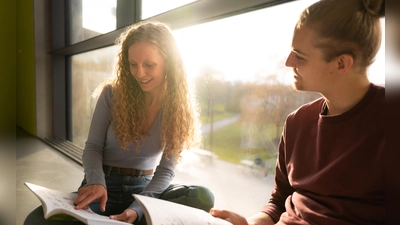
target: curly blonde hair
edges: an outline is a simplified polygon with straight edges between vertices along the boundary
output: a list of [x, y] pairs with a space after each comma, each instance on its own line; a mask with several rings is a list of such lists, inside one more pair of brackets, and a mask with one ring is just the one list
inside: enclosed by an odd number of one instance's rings
[[147, 113], [148, 109], [145, 100], [145, 94], [136, 80], [131, 74], [129, 69], [128, 52], [129, 47], [134, 43], [140, 41], [144, 41], [150, 43], [158, 49], [164, 60], [166, 74], [165, 89], [165, 96], [162, 104], [161, 145], [168, 158], [173, 155], [177, 163], [183, 150], [198, 147], [200, 139], [198, 115], [198, 106], [194, 96], [189, 87], [182, 59], [175, 40], [168, 26], [159, 22], [143, 22], [127, 27], [115, 42], [120, 46], [115, 71], [117, 76], [112, 83], [113, 102], [112, 117], [116, 134], [116, 138], [120, 141], [122, 149], [126, 149], [129, 144], [134, 143], [139, 151], [139, 142], [144, 133], [143, 128], [148, 118]]

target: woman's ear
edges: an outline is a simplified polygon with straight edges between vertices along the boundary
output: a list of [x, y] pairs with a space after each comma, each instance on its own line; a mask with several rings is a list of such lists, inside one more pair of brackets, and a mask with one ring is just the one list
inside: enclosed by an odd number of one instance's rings
[[337, 64], [338, 62], [337, 69], [339, 74], [346, 74], [351, 67], [353, 66], [354, 62], [353, 57], [351, 55], [347, 54], [343, 54], [339, 56], [338, 59]]

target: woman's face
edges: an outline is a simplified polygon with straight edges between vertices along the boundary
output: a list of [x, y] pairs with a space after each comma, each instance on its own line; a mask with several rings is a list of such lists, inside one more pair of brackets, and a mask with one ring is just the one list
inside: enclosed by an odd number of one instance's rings
[[294, 83], [293, 85], [296, 90], [305, 91], [319, 92], [323, 94], [329, 93], [334, 83], [335, 75], [335, 59], [330, 62], [326, 62], [323, 58], [323, 53], [321, 49], [317, 48], [313, 45], [313, 41], [318, 38], [313, 30], [307, 27], [303, 27], [303, 28], [295, 30], [292, 42], [292, 50], [287, 59], [285, 65], [288, 67], [292, 67], [294, 72]]
[[129, 47], [128, 52], [128, 58], [130, 65], [130, 72], [139, 83], [143, 91], [153, 94], [161, 94], [164, 89], [165, 71], [164, 59], [162, 57], [157, 48], [148, 42], [143, 41], [139, 41], [134, 43]]

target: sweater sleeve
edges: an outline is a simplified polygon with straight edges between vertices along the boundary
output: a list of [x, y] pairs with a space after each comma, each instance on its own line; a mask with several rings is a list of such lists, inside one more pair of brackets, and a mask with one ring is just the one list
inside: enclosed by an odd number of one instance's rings
[[[175, 165], [175, 161], [173, 156], [171, 156], [167, 159], [166, 155], [164, 153], [161, 158], [160, 163], [157, 167], [153, 177], [149, 183], [140, 194], [141, 195], [158, 198], [169, 186], [171, 182], [175, 175], [174, 172]], [[130, 205], [129, 209], [132, 209], [136, 211], [138, 215], [138, 219], [141, 219], [143, 215], [143, 211], [140, 205], [136, 200]]]
[[291, 186], [289, 182], [287, 173], [285, 160], [286, 158], [285, 153], [286, 149], [285, 145], [285, 141], [286, 125], [280, 141], [279, 148], [277, 163], [276, 162], [275, 182], [271, 197], [268, 203], [262, 207], [261, 211], [268, 214], [274, 221], [276, 223], [278, 222], [281, 215], [285, 210], [285, 202], [288, 196], [292, 194], [295, 190]]
[[85, 143], [85, 146], [82, 157], [85, 176], [88, 185], [93, 184], [100, 184], [106, 187], [103, 169], [102, 170], [103, 160], [103, 154], [105, 139], [106, 141], [107, 130], [110, 124], [111, 106], [111, 86], [105, 86], [103, 90], [98, 99], [93, 115], [89, 131], [88, 139]]

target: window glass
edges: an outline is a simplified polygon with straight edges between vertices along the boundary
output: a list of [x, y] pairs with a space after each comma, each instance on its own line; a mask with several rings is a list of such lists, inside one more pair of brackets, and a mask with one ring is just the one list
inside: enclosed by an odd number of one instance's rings
[[72, 107], [72, 142], [83, 149], [87, 137], [92, 116], [97, 101], [97, 97], [98, 92], [95, 92], [97, 87], [108, 78], [113, 77], [113, 69], [115, 57], [117, 53], [117, 47], [115, 46], [105, 48], [75, 55], [71, 57], [72, 65], [71, 73], [72, 75], [71, 81], [72, 83], [71, 87]]
[[[184, 152], [182, 162], [177, 166], [174, 182], [205, 185], [212, 190], [215, 196], [215, 206], [239, 212], [245, 216], [250, 216], [259, 210], [269, 199], [274, 182], [274, 172], [278, 143], [286, 116], [302, 104], [318, 98], [319, 94], [294, 91], [291, 86], [293, 77], [291, 69], [283, 65], [290, 51], [293, 28], [301, 11], [317, 0], [303, 0], [292, 2], [174, 31], [175, 36], [182, 53], [188, 73], [189, 80], [195, 88], [201, 111], [203, 141], [200, 149]], [[72, 57], [73, 133], [73, 142], [82, 148], [86, 139], [92, 113], [96, 102], [95, 98], [91, 97], [98, 84], [111, 75], [117, 49], [115, 46], [77, 55]], [[368, 72], [372, 83], [385, 84], [384, 69], [384, 41], [375, 61]]]
[[116, 0], [74, 0], [69, 2], [68, 18], [70, 18], [69, 25], [69, 38], [67, 44], [74, 44], [85, 40], [102, 34], [107, 33], [116, 29]]
[[292, 111], [302, 104], [321, 96], [314, 93], [297, 93], [291, 88], [292, 72], [283, 65], [291, 47], [292, 31], [301, 11], [316, 0], [304, 0], [281, 5], [173, 31], [182, 52], [191, 83], [195, 86], [201, 110], [203, 141], [199, 154], [184, 153], [186, 157], [177, 168], [176, 180], [188, 183], [205, 183], [215, 194], [216, 206], [238, 212], [245, 216], [250, 216], [257, 212], [268, 202], [274, 182], [274, 173], [278, 144], [285, 118]]
[[146, 0], [142, 1], [142, 19], [146, 19], [148, 18], [162, 13], [179, 7], [196, 1], [197, 0], [174, 0], [170, 1], [160, 0]]

